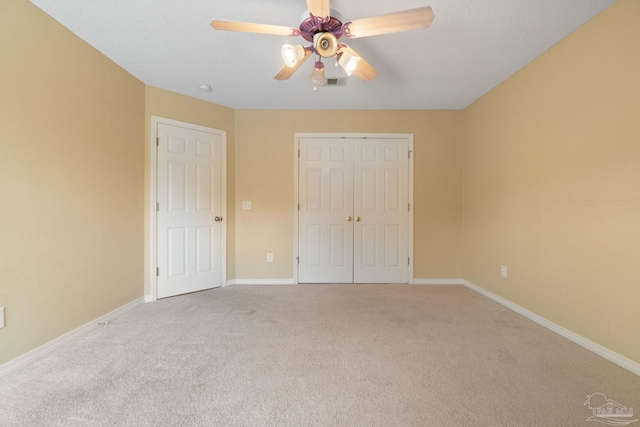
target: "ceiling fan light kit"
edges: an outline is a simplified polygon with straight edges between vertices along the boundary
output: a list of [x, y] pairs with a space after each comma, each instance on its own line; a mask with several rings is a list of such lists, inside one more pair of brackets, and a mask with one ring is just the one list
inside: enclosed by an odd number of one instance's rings
[[314, 35], [314, 48], [316, 53], [321, 56], [325, 58], [329, 58], [335, 56], [338, 48], [338, 40], [336, 36], [330, 32], [319, 32]]
[[353, 55], [346, 51], [344, 51], [339, 53], [337, 57], [338, 59], [338, 63], [344, 70], [350, 77], [358, 66], [361, 59], [359, 56]]
[[287, 80], [314, 52], [317, 56], [310, 79], [315, 89], [327, 83], [322, 58], [335, 57], [337, 62], [344, 70], [348, 76], [354, 74], [364, 81], [373, 80], [377, 74], [374, 68], [360, 55], [347, 45], [338, 41], [343, 36], [348, 39], [405, 31], [429, 27], [435, 17], [431, 7], [422, 7], [343, 23], [336, 12], [330, 9], [330, 0], [307, 0], [308, 17], [303, 19], [298, 29], [283, 26], [214, 20], [210, 23], [213, 28], [219, 30], [236, 31], [295, 37], [300, 36], [313, 44], [308, 47], [285, 44], [282, 48], [282, 55], [285, 65], [274, 78], [278, 80]]
[[304, 59], [305, 55], [305, 50], [303, 46], [299, 45], [295, 46], [288, 44], [284, 44], [282, 48], [282, 56], [285, 64], [289, 67], [294, 67], [300, 60]]
[[324, 65], [321, 61], [317, 61], [314, 65], [312, 73], [310, 77], [310, 82], [314, 85], [314, 89], [320, 86], [324, 86], [327, 82], [325, 74]]

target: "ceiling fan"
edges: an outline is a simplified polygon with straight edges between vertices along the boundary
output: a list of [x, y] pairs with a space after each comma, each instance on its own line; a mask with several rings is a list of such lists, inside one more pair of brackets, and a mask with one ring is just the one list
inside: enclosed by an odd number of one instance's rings
[[285, 65], [274, 78], [278, 80], [288, 80], [313, 53], [317, 56], [310, 79], [315, 88], [327, 84], [322, 59], [334, 57], [349, 76], [353, 74], [366, 82], [375, 78], [377, 74], [376, 70], [354, 50], [347, 45], [338, 41], [342, 37], [350, 39], [430, 27], [434, 17], [431, 7], [424, 7], [350, 21], [343, 23], [336, 13], [330, 7], [330, 0], [306, 0], [308, 10], [298, 28], [274, 25], [216, 20], [211, 21], [211, 25], [214, 29], [296, 37], [301, 36], [313, 45], [308, 46], [284, 44], [282, 54]]

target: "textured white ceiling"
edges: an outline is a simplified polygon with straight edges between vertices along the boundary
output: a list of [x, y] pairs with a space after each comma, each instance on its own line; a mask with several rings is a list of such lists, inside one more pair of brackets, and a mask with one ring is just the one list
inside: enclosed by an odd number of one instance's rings
[[[349, 40], [349, 44], [378, 70], [378, 77], [370, 82], [362, 82], [353, 75], [344, 87], [321, 87], [315, 94], [308, 79], [312, 68], [312, 60], [307, 61], [289, 81], [277, 81], [272, 78], [282, 66], [280, 51], [283, 42], [301, 43], [304, 39], [245, 33], [217, 31], [208, 26], [212, 19], [264, 23], [297, 27], [306, 8], [305, 0], [192, 0], [183, 2], [174, 0], [30, 0], [37, 6], [146, 84], [238, 109], [462, 109], [470, 104], [610, 5], [615, 0], [395, 0], [332, 0], [331, 7], [339, 12], [346, 21], [418, 7], [431, 6], [436, 17], [429, 29]], [[326, 74], [339, 76], [341, 72], [329, 59]], [[200, 83], [211, 84], [212, 92], [202, 92], [197, 88]]]

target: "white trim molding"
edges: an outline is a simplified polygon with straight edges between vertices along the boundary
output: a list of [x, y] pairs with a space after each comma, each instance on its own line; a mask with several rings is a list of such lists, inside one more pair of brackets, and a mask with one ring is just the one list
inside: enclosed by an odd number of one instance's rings
[[463, 285], [463, 279], [450, 279], [452, 278], [444, 279], [440, 279], [436, 278], [430, 279], [420, 279], [414, 278], [411, 284], [416, 285]]
[[487, 290], [464, 279], [461, 283], [468, 288], [487, 297], [492, 300], [561, 336], [571, 341], [621, 367], [639, 376], [640, 376], [640, 363], [634, 361], [607, 348], [565, 328], [514, 303]]
[[227, 281], [227, 286], [234, 285], [295, 285], [296, 283], [294, 279], [235, 279]]
[[73, 330], [49, 342], [26, 353], [19, 357], [0, 366], [0, 377], [7, 374], [12, 371], [34, 362], [52, 351], [69, 343], [83, 335], [98, 327], [100, 323], [108, 322], [144, 303], [145, 298], [141, 297]]

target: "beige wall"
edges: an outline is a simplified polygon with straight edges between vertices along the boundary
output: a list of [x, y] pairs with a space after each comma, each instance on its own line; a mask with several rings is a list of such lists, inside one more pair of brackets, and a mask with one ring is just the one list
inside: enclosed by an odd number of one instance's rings
[[[150, 86], [145, 87], [145, 178], [145, 230], [150, 230], [148, 222], [149, 216], [149, 185], [151, 116], [157, 116], [213, 128], [227, 132], [227, 239], [227, 279], [235, 278], [234, 240], [235, 232], [234, 210], [235, 204], [235, 127], [234, 110], [229, 108]], [[149, 295], [151, 291], [151, 281], [146, 268], [145, 270], [145, 294]], [[149, 261], [149, 231], [145, 235], [145, 257], [147, 264]]]
[[[640, 1], [621, 0], [476, 102], [464, 111], [463, 190], [464, 278], [631, 359], [640, 362], [640, 261], [640, 56]], [[500, 264], [508, 266], [508, 280], [500, 277]]]
[[1, 0], [0, 5], [0, 224], [0, 305], [6, 308], [6, 327], [0, 330], [0, 360], [1, 364], [142, 296], [143, 233], [144, 85], [28, 2], [23, 0]]
[[[414, 133], [414, 259], [414, 277], [419, 278], [460, 278], [461, 272], [461, 111], [337, 111], [237, 110], [236, 115], [236, 277], [240, 279], [293, 279], [293, 236], [294, 134], [306, 132], [381, 133]], [[240, 210], [242, 200], [252, 200], [253, 210]], [[274, 263], [266, 263], [266, 252], [274, 252]]]
[[[146, 140], [150, 139], [150, 116], [154, 115], [212, 127], [227, 131], [228, 201], [228, 254], [227, 271], [228, 279], [291, 279], [293, 275], [293, 137], [295, 132], [382, 132], [413, 133], [415, 148], [415, 184], [414, 197], [415, 209], [414, 250], [416, 260], [414, 275], [418, 278], [459, 278], [461, 273], [461, 111], [336, 111], [234, 110], [153, 87], [147, 85], [145, 98], [146, 110]], [[253, 200], [253, 209], [249, 211], [239, 209], [242, 200]], [[329, 128], [315, 125], [318, 116], [332, 124]], [[147, 143], [145, 175], [148, 179], [149, 163], [149, 148]], [[274, 263], [266, 263], [266, 252], [274, 252]], [[145, 277], [145, 293], [150, 293], [150, 278]], [[148, 193], [144, 205], [148, 206]]]

